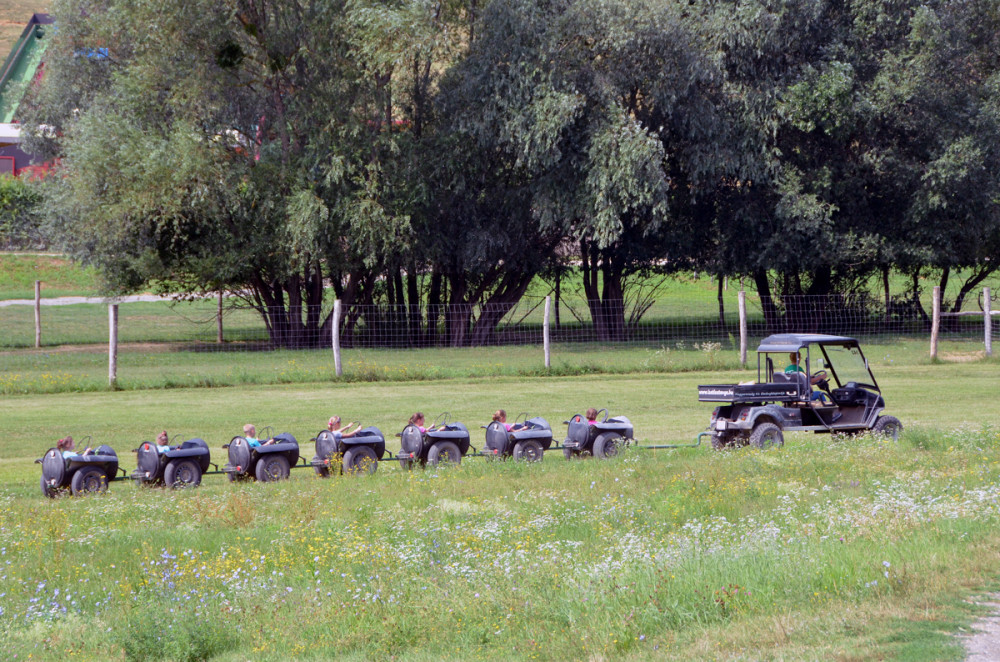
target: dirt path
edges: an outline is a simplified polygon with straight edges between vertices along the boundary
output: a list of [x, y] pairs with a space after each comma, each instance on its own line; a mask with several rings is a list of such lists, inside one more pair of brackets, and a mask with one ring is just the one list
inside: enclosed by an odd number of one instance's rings
[[992, 613], [974, 622], [972, 634], [963, 637], [962, 640], [966, 650], [966, 662], [995, 662], [1000, 659], [1000, 594], [987, 595], [987, 601], [976, 603], [992, 609]]

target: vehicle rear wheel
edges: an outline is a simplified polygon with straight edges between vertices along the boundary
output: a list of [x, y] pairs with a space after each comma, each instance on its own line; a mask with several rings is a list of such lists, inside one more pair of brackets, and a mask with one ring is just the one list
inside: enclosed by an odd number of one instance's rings
[[286, 479], [290, 476], [290, 470], [288, 460], [282, 455], [272, 455], [264, 457], [258, 461], [256, 468], [256, 476], [258, 481], [263, 482], [271, 482]]
[[753, 446], [762, 450], [766, 450], [770, 448], [779, 447], [783, 445], [783, 434], [780, 427], [774, 423], [766, 422], [758, 425], [754, 428], [750, 436], [750, 442]]
[[894, 441], [898, 441], [899, 436], [903, 429], [903, 427], [899, 419], [893, 416], [880, 416], [876, 421], [871, 430], [873, 434], [879, 434]]
[[78, 496], [106, 492], [108, 483], [107, 478], [103, 469], [96, 467], [87, 467], [79, 470], [73, 475], [71, 482], [71, 489], [74, 496]]
[[532, 439], [517, 442], [514, 447], [513, 456], [515, 460], [530, 462], [537, 462], [542, 460], [544, 452], [540, 443], [536, 440]]
[[442, 441], [434, 444], [430, 449], [428, 455], [428, 461], [431, 465], [436, 466], [442, 461], [455, 464], [460, 464], [462, 457], [461, 452], [457, 445], [453, 442], [447, 441]]
[[164, 482], [168, 487], [177, 488], [196, 487], [200, 485], [202, 475], [200, 464], [191, 459], [171, 460], [164, 469]]
[[593, 446], [593, 452], [594, 456], [600, 459], [609, 459], [618, 456], [624, 444], [624, 438], [618, 434], [613, 432], [606, 432], [599, 435], [595, 440]]
[[711, 446], [713, 450], [720, 451], [732, 446], [734, 435], [726, 432], [718, 432], [713, 432], [710, 436]]
[[51, 487], [43, 474], [40, 481], [41, 490], [43, 495], [48, 498], [55, 498], [58, 492], [58, 488]]
[[371, 447], [361, 445], [348, 448], [343, 457], [343, 470], [345, 474], [356, 475], [366, 474], [370, 475], [376, 472], [378, 464], [376, 453]]

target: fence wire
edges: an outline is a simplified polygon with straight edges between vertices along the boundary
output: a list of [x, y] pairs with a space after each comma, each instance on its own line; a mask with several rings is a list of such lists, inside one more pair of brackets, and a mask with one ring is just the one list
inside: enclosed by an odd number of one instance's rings
[[[168, 343], [203, 352], [330, 348], [333, 337], [332, 301], [316, 307], [256, 309], [237, 299], [227, 299], [223, 307], [220, 342], [217, 300], [124, 303], [119, 306], [119, 343], [130, 345]], [[543, 343], [545, 297], [525, 297], [513, 304], [395, 305], [343, 304], [339, 341], [342, 348], [405, 348], [539, 345]], [[553, 344], [596, 343], [652, 345], [682, 342], [718, 342], [729, 348], [739, 343], [738, 292], [731, 289], [716, 297], [666, 296], [654, 301], [589, 301], [578, 298], [552, 299], [549, 310], [550, 337]], [[916, 301], [865, 295], [806, 296], [762, 298], [747, 292], [747, 326], [750, 339], [782, 332], [820, 333], [871, 338], [881, 336], [928, 336], [931, 325], [929, 306]], [[42, 307], [42, 346], [108, 344], [108, 317], [106, 304]], [[34, 314], [30, 305], [0, 308], [0, 347], [12, 349], [34, 346]], [[983, 338], [984, 320], [974, 297], [966, 309], [980, 314], [941, 317], [942, 338]], [[991, 325], [995, 336], [1000, 328], [1000, 316], [994, 316]]]

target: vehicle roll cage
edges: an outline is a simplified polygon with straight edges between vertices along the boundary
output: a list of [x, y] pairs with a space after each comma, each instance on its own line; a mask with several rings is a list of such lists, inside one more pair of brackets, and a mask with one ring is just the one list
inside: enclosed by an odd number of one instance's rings
[[[757, 350], [758, 356], [758, 365], [757, 374], [759, 383], [775, 383], [775, 370], [771, 355], [798, 353], [805, 355], [803, 368], [807, 377], [813, 374], [811, 359], [811, 346], [816, 345], [822, 354], [825, 364], [823, 369], [828, 371], [838, 387], [843, 387], [847, 384], [842, 381], [833, 361], [827, 351], [826, 347], [841, 347], [857, 350], [861, 357], [871, 382], [859, 384], [881, 394], [881, 391], [857, 340], [852, 338], [835, 336], [798, 334], [778, 334], [763, 339]], [[807, 380], [795, 380], [800, 395], [807, 397], [812, 385]]]

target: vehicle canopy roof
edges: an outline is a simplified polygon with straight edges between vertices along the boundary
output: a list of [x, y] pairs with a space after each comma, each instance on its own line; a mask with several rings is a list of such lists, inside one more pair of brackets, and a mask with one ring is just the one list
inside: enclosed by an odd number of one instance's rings
[[774, 334], [763, 339], [757, 350], [759, 352], [785, 352], [789, 353], [796, 352], [810, 344], [852, 346], [858, 346], [858, 341], [853, 338], [821, 334]]

